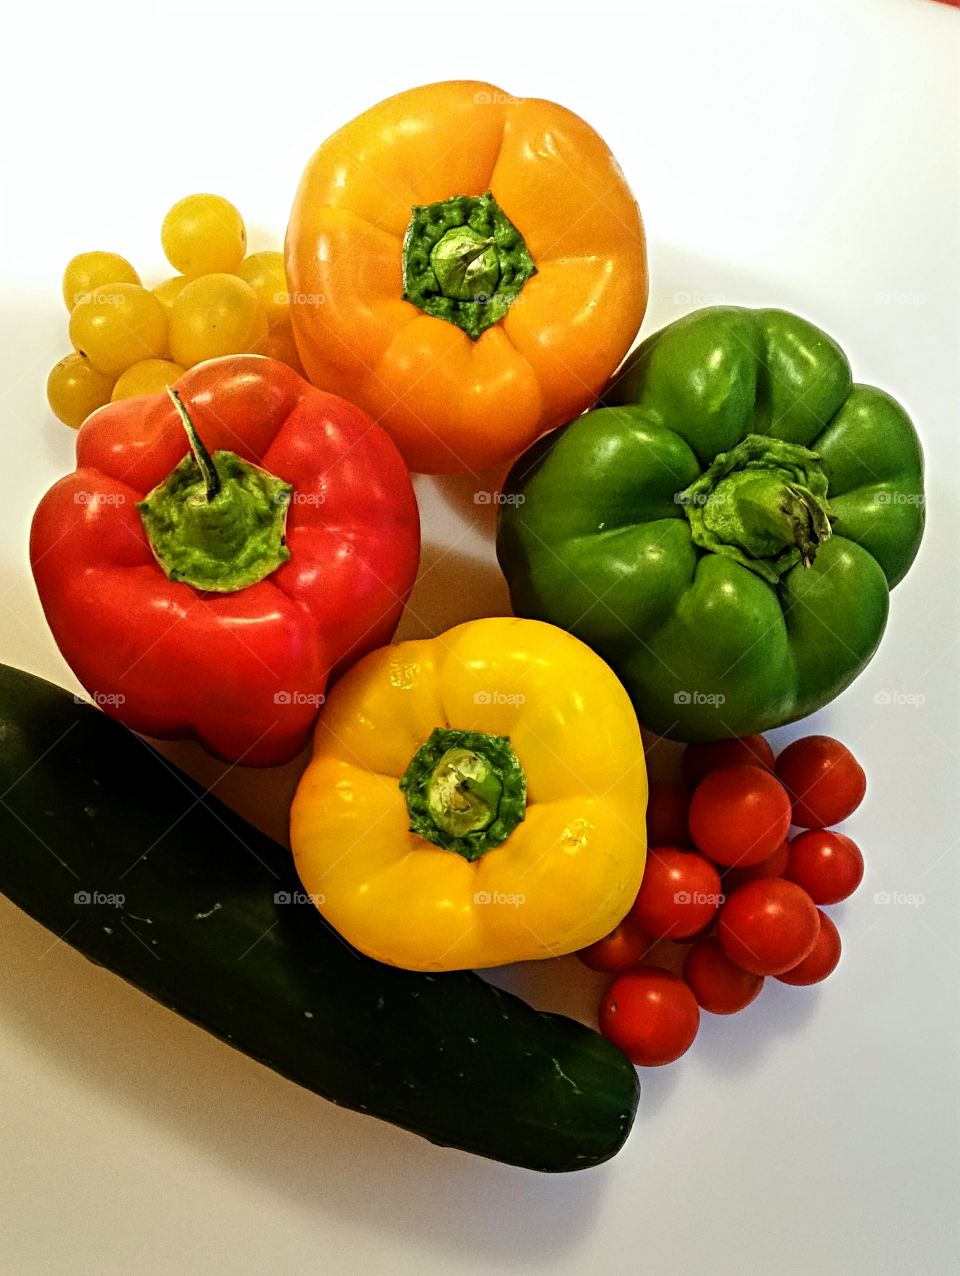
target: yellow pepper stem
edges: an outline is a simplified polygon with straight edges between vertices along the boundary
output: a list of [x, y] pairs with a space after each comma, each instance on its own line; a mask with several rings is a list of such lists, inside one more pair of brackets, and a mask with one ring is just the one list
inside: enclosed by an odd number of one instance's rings
[[399, 785], [407, 803], [411, 831], [436, 845], [454, 851], [472, 861], [504, 842], [526, 813], [526, 778], [507, 736], [437, 727], [414, 755]]

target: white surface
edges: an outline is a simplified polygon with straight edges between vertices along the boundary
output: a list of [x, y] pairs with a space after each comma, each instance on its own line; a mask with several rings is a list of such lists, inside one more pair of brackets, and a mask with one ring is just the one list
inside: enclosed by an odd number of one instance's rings
[[[818, 991], [773, 987], [742, 1017], [706, 1021], [692, 1053], [677, 1066], [647, 1074], [631, 1142], [611, 1165], [579, 1175], [547, 1179], [445, 1150], [316, 1099], [214, 1041], [83, 960], [5, 903], [0, 909], [0, 1269], [5, 1273], [437, 1273], [634, 1271], [940, 1276], [960, 1270], [956, 1209], [958, 1181], [958, 670], [957, 429], [960, 280], [957, 257], [960, 13], [922, 0], [808, 0], [798, 4], [641, 1], [623, 18], [597, 4], [437, 6], [438, 22], [412, 3], [381, 16], [350, 3], [329, 17], [238, 11], [111, 17], [83, 5], [72, 22], [29, 10], [0, 77], [4, 188], [0, 242], [3, 451], [1, 659], [69, 680], [42, 622], [26, 564], [26, 530], [38, 495], [71, 464], [72, 435], [48, 415], [42, 394], [47, 369], [68, 346], [58, 280], [66, 258], [87, 247], [113, 247], [160, 279], [159, 219], [175, 197], [199, 188], [234, 198], [265, 246], [278, 243], [301, 166], [326, 133], [377, 99], [415, 83], [460, 76], [486, 78], [517, 94], [553, 97], [585, 115], [609, 141], [637, 192], [650, 234], [653, 295], [644, 331], [707, 302], [774, 303], [801, 310], [841, 339], [859, 377], [891, 389], [914, 415], [929, 455], [930, 527], [916, 567], [894, 596], [889, 632], [870, 670], [814, 723], [851, 743], [869, 772], [870, 798], [848, 827], [864, 848], [869, 871], [862, 892], [838, 912], [845, 948], [842, 970]], [[403, 632], [504, 607], [485, 512], [463, 486], [423, 484], [427, 573]], [[598, 984], [573, 959], [502, 977], [544, 1007], [588, 1007]], [[295, 767], [276, 777], [232, 776], [218, 789], [280, 829]], [[875, 903], [878, 892], [924, 895], [920, 906]], [[180, 753], [209, 780], [221, 772], [187, 749]]]

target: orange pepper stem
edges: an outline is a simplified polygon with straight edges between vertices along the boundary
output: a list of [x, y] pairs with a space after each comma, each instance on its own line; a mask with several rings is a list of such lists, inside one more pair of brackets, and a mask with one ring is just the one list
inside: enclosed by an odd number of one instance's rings
[[459, 326], [473, 340], [503, 318], [529, 278], [537, 271], [520, 231], [514, 226], [489, 191], [481, 197], [462, 195], [428, 205], [414, 206], [403, 244], [403, 297], [430, 315]]

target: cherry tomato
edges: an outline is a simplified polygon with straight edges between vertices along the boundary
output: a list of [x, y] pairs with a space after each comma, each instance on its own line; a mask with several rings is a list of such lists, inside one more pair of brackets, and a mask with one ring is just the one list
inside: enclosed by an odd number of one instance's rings
[[51, 409], [61, 422], [73, 428], [78, 428], [92, 411], [109, 402], [113, 385], [112, 379], [96, 371], [85, 357], [76, 353], [71, 353], [57, 363], [50, 371], [47, 382], [47, 397]]
[[699, 941], [690, 951], [683, 966], [683, 976], [701, 1008], [715, 1014], [723, 1015], [735, 1013], [743, 1009], [759, 995], [764, 982], [764, 976], [745, 971], [728, 960], [716, 936]]
[[866, 790], [866, 775], [848, 748], [834, 738], [824, 736], [811, 736], [793, 742], [779, 756], [776, 763], [776, 773], [793, 798], [793, 822], [804, 828], [825, 828], [843, 821], [860, 805]]
[[787, 876], [786, 870], [789, 857], [790, 843], [786, 840], [769, 856], [754, 865], [729, 869], [723, 876], [723, 889], [727, 895], [746, 882], [763, 878]]
[[653, 966], [642, 966], [620, 976], [613, 982], [601, 1001], [598, 1024], [604, 1036], [624, 1051], [634, 1064], [645, 1066], [660, 1066], [674, 1061], [688, 1050], [698, 1032], [700, 1015], [696, 999], [685, 983], [675, 975]]
[[171, 308], [169, 342], [171, 355], [176, 362], [188, 368], [202, 361], [225, 355], [253, 352], [267, 334], [266, 318], [251, 287], [233, 274], [212, 273], [191, 281], [177, 296]]
[[807, 893], [794, 883], [780, 878], [768, 878], [747, 883], [732, 893], [721, 909], [718, 921], [718, 938], [725, 954], [734, 964], [754, 974], [777, 975], [792, 969], [808, 955], [816, 942], [819, 925], [817, 908]]
[[695, 852], [669, 847], [657, 847], [649, 850], [640, 889], [630, 914], [634, 921], [652, 937], [677, 939], [694, 935], [711, 922], [721, 901], [721, 883], [717, 870], [708, 860]]
[[711, 772], [700, 782], [693, 794], [689, 814], [689, 829], [694, 844], [704, 855], [722, 865], [743, 867], [758, 863], [774, 853], [787, 836], [791, 819], [791, 807], [788, 793], [772, 773], [751, 765], [740, 764]]
[[163, 305], [169, 319], [173, 304], [179, 294], [190, 281], [188, 277], [181, 275], [175, 275], [163, 281], [152, 289], [154, 295]]
[[68, 311], [72, 312], [80, 297], [93, 290], [104, 288], [115, 283], [141, 284], [141, 280], [131, 263], [117, 253], [103, 251], [93, 251], [77, 254], [68, 263], [64, 272], [62, 288], [64, 298]]
[[165, 215], [161, 229], [161, 239], [163, 250], [170, 264], [182, 274], [195, 277], [210, 273], [235, 271], [242, 261], [246, 246], [246, 232], [241, 215], [231, 203], [220, 196], [209, 194], [194, 194], [179, 200]]
[[864, 870], [863, 856], [858, 846], [846, 835], [832, 831], [815, 829], [798, 834], [789, 845], [789, 861], [783, 876], [801, 886], [818, 905], [836, 904], [849, 897], [862, 881]]
[[647, 846], [689, 846], [688, 815], [690, 792], [685, 786], [667, 783], [654, 783], [650, 785], [646, 818]]
[[266, 251], [251, 254], [242, 261], [236, 271], [237, 275], [252, 287], [272, 327], [276, 323], [284, 321], [289, 322], [290, 309], [283, 255], [280, 251]]
[[118, 378], [111, 395], [111, 401], [115, 402], [124, 399], [160, 393], [167, 387], [173, 384], [186, 371], [183, 367], [169, 360], [157, 359], [149, 359], [133, 364]]
[[162, 357], [165, 352], [167, 332], [166, 314], [162, 305], [150, 291], [131, 283], [113, 283], [85, 294], [73, 309], [69, 323], [69, 335], [74, 348], [89, 359], [91, 365], [104, 376], [115, 378], [134, 363], [142, 360]]
[[265, 336], [257, 343], [254, 352], [276, 359], [286, 364], [303, 377], [306, 375], [303, 368], [290, 323], [282, 321], [273, 325]]
[[820, 982], [833, 972], [839, 962], [841, 954], [841, 942], [838, 930], [832, 920], [819, 909], [820, 930], [814, 946], [806, 957], [795, 967], [776, 976], [779, 981], [790, 985], [805, 986]]
[[579, 960], [591, 970], [608, 973], [618, 973], [639, 965], [654, 943], [628, 915], [611, 933], [576, 953]]
[[736, 765], [753, 765], [772, 771], [774, 764], [774, 754], [771, 747], [762, 735], [754, 735], [740, 738], [688, 744], [683, 752], [682, 771], [684, 782], [694, 788], [709, 772]]

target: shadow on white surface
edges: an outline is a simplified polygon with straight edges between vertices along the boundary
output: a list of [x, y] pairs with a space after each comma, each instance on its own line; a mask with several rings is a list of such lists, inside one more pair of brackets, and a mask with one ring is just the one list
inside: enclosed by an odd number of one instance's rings
[[388, 1228], [400, 1238], [420, 1228], [439, 1252], [475, 1244], [507, 1266], [553, 1251], [560, 1255], [589, 1224], [601, 1195], [606, 1168], [548, 1178], [437, 1147], [388, 1125], [339, 1108], [276, 1075], [154, 1003], [106, 971], [97, 970], [44, 930], [4, 900], [0, 906], [0, 1010], [7, 1032], [46, 1069], [53, 1068], [78, 1096], [102, 1098], [107, 1119], [121, 1121], [127, 1134], [141, 1124], [161, 1126], [166, 1136], [218, 1162], [229, 1172], [257, 1180], [280, 1201], [357, 1224]]

